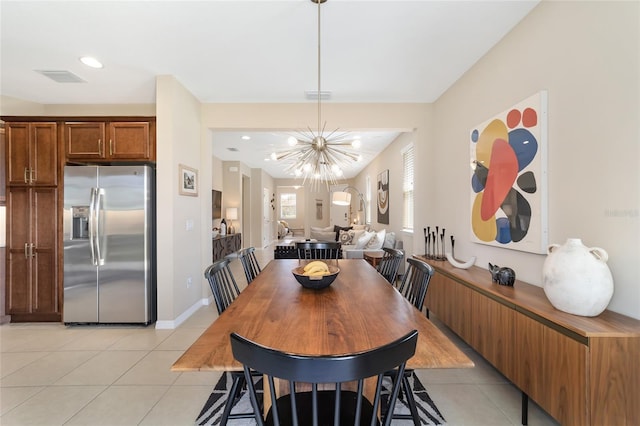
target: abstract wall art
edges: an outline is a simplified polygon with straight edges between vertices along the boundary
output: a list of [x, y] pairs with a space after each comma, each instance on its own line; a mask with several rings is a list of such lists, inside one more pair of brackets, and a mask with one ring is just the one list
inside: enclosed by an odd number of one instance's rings
[[377, 205], [378, 209], [377, 218], [377, 222], [381, 224], [389, 224], [389, 171], [388, 169], [378, 174], [377, 179]]
[[534, 253], [546, 254], [547, 244], [547, 95], [546, 91], [541, 91], [473, 128], [470, 135], [471, 179], [471, 240], [480, 243]]

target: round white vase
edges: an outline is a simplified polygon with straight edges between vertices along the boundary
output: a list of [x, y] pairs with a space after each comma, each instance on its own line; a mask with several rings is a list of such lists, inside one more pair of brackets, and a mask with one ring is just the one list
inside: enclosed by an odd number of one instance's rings
[[583, 245], [581, 239], [569, 238], [563, 245], [551, 244], [547, 250], [547, 257], [543, 265], [543, 289], [551, 304], [557, 309], [571, 314], [590, 317], [599, 315], [606, 309], [612, 297], [614, 289], [612, 275], [607, 265], [608, 255], [604, 249], [596, 247], [590, 248]]

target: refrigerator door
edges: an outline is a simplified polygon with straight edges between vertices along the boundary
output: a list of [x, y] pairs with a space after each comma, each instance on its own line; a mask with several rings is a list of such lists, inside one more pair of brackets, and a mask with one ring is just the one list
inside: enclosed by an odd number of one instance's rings
[[93, 254], [95, 246], [95, 240], [92, 232], [91, 219], [92, 206], [94, 205], [98, 166], [66, 166], [64, 176], [63, 231], [64, 263], [64, 298], [63, 319], [64, 323], [94, 323], [98, 321], [98, 299], [97, 276], [98, 272]]
[[98, 179], [99, 190], [97, 201], [96, 230], [96, 255], [98, 263], [98, 289], [99, 323], [147, 323], [151, 321], [152, 271], [151, 255], [152, 251], [152, 169], [147, 166], [105, 166], [99, 168]]

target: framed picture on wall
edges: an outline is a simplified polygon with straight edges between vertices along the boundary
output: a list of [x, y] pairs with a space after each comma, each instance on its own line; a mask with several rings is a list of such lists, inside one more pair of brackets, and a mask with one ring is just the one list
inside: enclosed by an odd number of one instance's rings
[[179, 164], [179, 194], [187, 196], [198, 196], [198, 173], [197, 169], [191, 168], [182, 164]]
[[470, 184], [471, 238], [473, 242], [522, 251], [543, 254], [547, 251], [547, 91], [540, 91], [472, 128], [470, 134], [471, 177]]
[[389, 171], [388, 169], [378, 174], [377, 179], [377, 212], [377, 222], [381, 224], [389, 224]]

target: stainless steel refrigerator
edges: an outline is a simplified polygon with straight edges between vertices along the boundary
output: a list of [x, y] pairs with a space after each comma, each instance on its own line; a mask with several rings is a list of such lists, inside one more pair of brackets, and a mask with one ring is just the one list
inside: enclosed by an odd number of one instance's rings
[[64, 294], [63, 323], [110, 324], [147, 324], [156, 321], [155, 232], [154, 169], [149, 165], [103, 166], [94, 165], [84, 166], [66, 165], [64, 175], [64, 208], [63, 212], [64, 266]]

